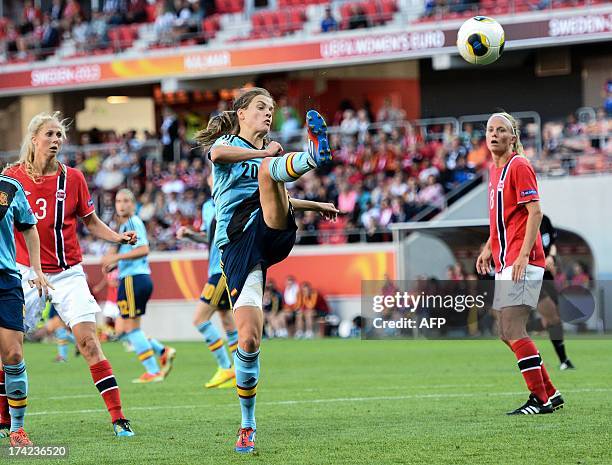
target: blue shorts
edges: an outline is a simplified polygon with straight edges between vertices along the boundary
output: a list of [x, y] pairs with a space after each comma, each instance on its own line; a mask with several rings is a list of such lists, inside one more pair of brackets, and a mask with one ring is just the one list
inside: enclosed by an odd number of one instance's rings
[[56, 309], [55, 309], [54, 305], [51, 304], [50, 309], [47, 320], [50, 320], [56, 316], [59, 316]]
[[209, 277], [207, 282], [202, 291], [200, 298], [201, 301], [210, 305], [224, 311], [230, 309], [230, 304], [225, 279], [220, 272]]
[[256, 265], [261, 265], [264, 281], [263, 285], [265, 286], [267, 268], [285, 259], [291, 251], [295, 243], [297, 228], [293, 211], [290, 205], [287, 221], [287, 229], [281, 230], [269, 228], [265, 223], [262, 208], [257, 214], [254, 220], [247, 228], [238, 239], [225, 245], [222, 251], [221, 264], [227, 283], [230, 295], [232, 309], [239, 296], [247, 277]]
[[0, 327], [16, 331], [24, 332], [25, 302], [21, 281], [15, 277], [15, 287], [0, 287]]
[[121, 279], [118, 291], [118, 299], [117, 304], [119, 308], [121, 317], [125, 319], [139, 317], [145, 314], [146, 310], [146, 306], [150, 298], [153, 291], [153, 284], [149, 274], [140, 274], [142, 275], [127, 276]]

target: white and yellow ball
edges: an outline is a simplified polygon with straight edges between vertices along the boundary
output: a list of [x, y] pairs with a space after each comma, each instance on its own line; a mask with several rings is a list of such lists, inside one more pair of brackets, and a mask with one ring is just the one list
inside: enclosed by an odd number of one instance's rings
[[460, 55], [468, 62], [474, 64], [484, 65], [493, 63], [502, 55], [505, 42], [505, 36], [503, 28], [495, 19], [483, 16], [476, 16], [465, 21], [458, 32], [457, 41], [457, 45]]

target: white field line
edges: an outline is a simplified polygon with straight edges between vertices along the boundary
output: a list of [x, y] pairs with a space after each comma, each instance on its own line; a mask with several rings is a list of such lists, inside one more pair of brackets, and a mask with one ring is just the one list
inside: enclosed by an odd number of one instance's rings
[[[476, 397], [486, 398], [487, 397], [510, 396], [517, 396], [525, 394], [525, 391], [515, 391], [511, 392], [444, 393], [430, 394], [421, 394], [394, 396], [352, 397], [347, 397], [324, 399], [312, 399], [277, 401], [260, 401], [256, 405], [287, 405], [310, 404], [319, 404], [349, 402], [390, 401], [417, 399], [467, 398]], [[179, 405], [161, 405], [155, 406], [127, 407], [126, 411], [142, 410], [146, 411], [161, 410], [181, 408], [194, 409], [205, 407], [235, 407], [239, 402], [211, 404]], [[82, 409], [84, 410], [28, 412], [26, 416], [58, 415], [75, 414], [102, 413], [106, 411], [102, 409]], [[597, 393], [612, 392], [612, 388], [582, 388], [580, 389], [566, 390], [562, 393]]]
[[[80, 398], [95, 398], [99, 397], [99, 394], [88, 394], [68, 395], [41, 397], [43, 396], [28, 396], [28, 400], [39, 400], [43, 399], [48, 400], [68, 400]], [[475, 384], [471, 385], [459, 384], [448, 384], [444, 385], [435, 385], [435, 388], [445, 389], [446, 388], [460, 388], [464, 389], [493, 387], [497, 384]], [[292, 392], [317, 392], [329, 389], [307, 388], [297, 391]], [[419, 386], [410, 386], [411, 389], [431, 389], [433, 385], [421, 385]], [[397, 390], [397, 387], [386, 387], [378, 387], [375, 389], [379, 391], [388, 390]], [[281, 389], [267, 388], [265, 392], [281, 391], [286, 392], [285, 388]], [[197, 389], [192, 392], [202, 392], [202, 389]]]

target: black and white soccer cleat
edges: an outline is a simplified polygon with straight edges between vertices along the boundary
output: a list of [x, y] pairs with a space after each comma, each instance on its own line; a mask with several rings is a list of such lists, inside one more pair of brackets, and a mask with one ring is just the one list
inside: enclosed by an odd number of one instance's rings
[[553, 408], [552, 403], [550, 400], [545, 404], [544, 404], [532, 394], [531, 394], [528, 400], [524, 405], [513, 411], [507, 413], [507, 415], [527, 415], [546, 414], [553, 413]]

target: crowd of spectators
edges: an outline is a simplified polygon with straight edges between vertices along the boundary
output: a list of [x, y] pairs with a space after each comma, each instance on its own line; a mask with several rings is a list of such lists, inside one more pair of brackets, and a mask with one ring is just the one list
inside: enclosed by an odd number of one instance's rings
[[[406, 122], [403, 111], [387, 100], [375, 115], [367, 104], [358, 108], [344, 101], [335, 115], [326, 115], [331, 124], [330, 143], [335, 155], [333, 165], [308, 174], [287, 186], [290, 195], [297, 198], [335, 203], [344, 214], [335, 222], [323, 221], [314, 211], [298, 215], [298, 243], [304, 245], [391, 240], [390, 225], [398, 222], [430, 219], [447, 206], [447, 200], [468, 186], [476, 185], [489, 156], [481, 129], [467, 124], [458, 135], [450, 125], [432, 126], [425, 131]], [[112, 225], [114, 218], [114, 193], [124, 186], [132, 189], [137, 197], [137, 213], [146, 223], [153, 250], [174, 250], [204, 246], [176, 239], [176, 232], [181, 225], [199, 228], [201, 221], [201, 206], [211, 196], [206, 181], [211, 166], [190, 140], [196, 128], [206, 122], [190, 123], [189, 115], [178, 114], [166, 109], [157, 135], [146, 132], [137, 137], [135, 130], [122, 135], [94, 130], [81, 134], [76, 150], [63, 149], [63, 161], [81, 170], [85, 175], [101, 218]], [[564, 147], [571, 144], [575, 135], [586, 134], [597, 126], [599, 138], [583, 137], [584, 156], [571, 158], [573, 164], [595, 150], [607, 160], [610, 156], [611, 119], [600, 112], [591, 123], [579, 123], [570, 118], [564, 126], [558, 146]], [[286, 98], [280, 98], [277, 109], [276, 138], [288, 149], [282, 134], [295, 134], [286, 128], [302, 128], [296, 112]], [[545, 154], [532, 160], [536, 167], [566, 162], [552, 150], [552, 140], [548, 133], [557, 123], [544, 124]], [[104, 244], [91, 239], [83, 228], [82, 243], [86, 252], [96, 254], [103, 252]], [[578, 172], [567, 169], [565, 174]], [[225, 106], [220, 102], [218, 112]]]

